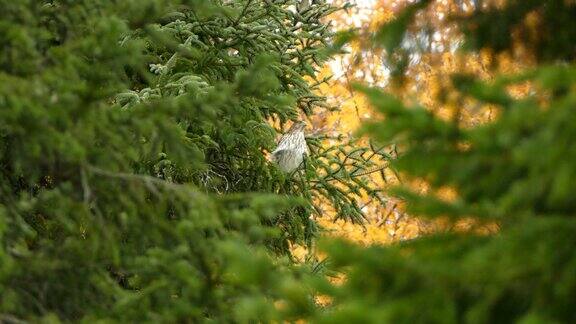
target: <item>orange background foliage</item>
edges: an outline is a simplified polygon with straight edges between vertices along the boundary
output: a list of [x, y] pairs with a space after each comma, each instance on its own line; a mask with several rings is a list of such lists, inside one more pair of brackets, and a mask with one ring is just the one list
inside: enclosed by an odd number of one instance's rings
[[[351, 84], [357, 82], [380, 87], [394, 94], [408, 103], [419, 103], [443, 119], [455, 120], [466, 128], [493, 120], [499, 114], [494, 107], [477, 103], [459, 94], [450, 83], [450, 75], [455, 72], [472, 74], [484, 80], [491, 80], [492, 76], [489, 71], [497, 70], [503, 73], [514, 73], [530, 64], [531, 60], [520, 47], [514, 54], [495, 55], [489, 52], [467, 53], [456, 50], [463, 40], [461, 35], [454, 25], [448, 22], [448, 17], [455, 15], [464, 16], [471, 13], [473, 6], [472, 1], [436, 0], [425, 11], [418, 14], [413, 27], [417, 29], [425, 25], [433, 26], [433, 33], [428, 36], [427, 48], [416, 51], [405, 73], [404, 82], [400, 85], [390, 83], [390, 72], [385, 65], [383, 50], [373, 47], [367, 39], [384, 24], [394, 19], [397, 13], [413, 1], [407, 0], [357, 0], [349, 1], [356, 6], [346, 12], [342, 11], [333, 14], [330, 20], [338, 31], [354, 27], [360, 36], [346, 46], [347, 53], [338, 56], [322, 68], [318, 80], [332, 75], [331, 82], [320, 86], [320, 94], [327, 97], [331, 104], [339, 107], [339, 111], [314, 117], [313, 124], [315, 130], [321, 129], [331, 135], [344, 134], [352, 138], [365, 120], [382, 119], [371, 108], [366, 99], [352, 89]], [[365, 225], [356, 225], [340, 221], [334, 221], [334, 216], [329, 210], [318, 221], [326, 230], [324, 235], [343, 237], [362, 244], [388, 244], [396, 241], [414, 238], [432, 230], [446, 229], [465, 230], [473, 227], [474, 220], [452, 224], [426, 222], [405, 213], [404, 202], [394, 197], [387, 197], [385, 206], [371, 204], [369, 197], [364, 197], [364, 210], [369, 218]], [[407, 179], [386, 168], [384, 174], [376, 173], [370, 175], [372, 183], [382, 188], [387, 188], [402, 181], [424, 194], [430, 190], [423, 179]], [[443, 188], [434, 193], [449, 202], [458, 198], [458, 194], [453, 188]], [[530, 91], [530, 84], [510, 88], [510, 94], [521, 97]], [[489, 225], [487, 231], [492, 232], [497, 229], [497, 225]], [[332, 0], [335, 5], [344, 4], [344, 0]], [[537, 27], [537, 18], [527, 22]], [[362, 139], [364, 144], [368, 144], [368, 139]]]

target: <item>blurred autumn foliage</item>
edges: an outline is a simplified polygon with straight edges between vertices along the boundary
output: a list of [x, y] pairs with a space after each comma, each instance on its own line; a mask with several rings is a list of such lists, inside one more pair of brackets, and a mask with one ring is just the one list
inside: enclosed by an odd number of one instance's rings
[[[318, 91], [328, 98], [328, 102], [338, 107], [338, 111], [326, 112], [314, 117], [314, 127], [330, 134], [348, 139], [357, 137], [357, 131], [363, 121], [375, 117], [365, 97], [352, 89], [352, 82], [367, 82], [371, 84], [382, 84], [386, 77], [378, 58], [379, 54], [364, 48], [360, 39], [355, 39], [345, 46], [345, 52], [336, 56], [322, 68], [318, 78], [329, 78], [329, 82], [321, 84]], [[384, 195], [381, 203], [376, 203], [372, 197], [365, 195], [361, 198], [362, 209], [367, 217], [363, 224], [356, 224], [337, 219], [328, 211], [317, 221], [326, 230], [325, 235], [343, 237], [362, 244], [383, 243], [416, 237], [420, 232], [420, 223], [417, 219], [408, 217], [403, 210], [403, 201]], [[384, 22], [393, 17], [392, 11], [385, 10], [372, 3], [358, 3], [342, 1], [334, 1], [335, 5], [354, 4], [347, 10], [334, 13], [327, 19], [338, 30], [345, 31], [353, 25], [356, 31], [364, 30], [373, 32]], [[398, 174], [388, 166], [386, 161], [378, 160], [375, 169], [364, 177], [376, 188], [385, 188], [387, 183], [398, 183], [400, 179]], [[391, 158], [397, 154], [395, 146], [378, 146]], [[358, 139], [358, 145], [375, 146], [366, 137]], [[338, 141], [338, 139], [326, 140], [326, 145], [330, 145]]]
[[[388, 59], [385, 49], [372, 46], [382, 25], [392, 21], [413, 1], [404, 0], [384, 1], [349, 1], [335, 0], [336, 5], [353, 4], [348, 10], [334, 13], [327, 19], [340, 31], [354, 31], [358, 35], [345, 46], [345, 52], [337, 56], [322, 68], [319, 78], [330, 78], [330, 82], [320, 85], [319, 92], [340, 109], [316, 116], [315, 123], [316, 128], [354, 137], [362, 123], [379, 117], [363, 94], [353, 89], [353, 83], [362, 83], [387, 89], [408, 103], [420, 103], [442, 119], [449, 120], [456, 118], [459, 123], [470, 126], [478, 125], [494, 119], [498, 112], [492, 104], [482, 103], [461, 95], [452, 83], [450, 76], [455, 73], [472, 75], [486, 81], [491, 80], [498, 73], [516, 73], [532, 65], [534, 60], [519, 42], [514, 48], [514, 56], [510, 53], [495, 53], [488, 48], [477, 52], [466, 52], [458, 50], [464, 41], [464, 36], [451, 17], [457, 16], [464, 17], [471, 15], [476, 5], [474, 1], [451, 0], [435, 1], [424, 10], [415, 15], [413, 23], [407, 31], [407, 39], [413, 38], [413, 43], [406, 42], [404, 62], [400, 68], [395, 64], [397, 58]], [[427, 232], [454, 228], [460, 230], [472, 227], [473, 221], [460, 221], [456, 226], [439, 220], [425, 222], [414, 215], [406, 214], [404, 201], [387, 194], [384, 205], [372, 204], [372, 198], [364, 196], [363, 205], [369, 221], [361, 225], [338, 220], [328, 213], [318, 221], [330, 234], [367, 244], [374, 243], [385, 243], [414, 238]], [[402, 177], [393, 168], [387, 167], [380, 172], [370, 173], [370, 180], [375, 186], [385, 188], [403, 181], [408, 182], [423, 194], [429, 191], [429, 186], [421, 179]], [[509, 86], [510, 94], [518, 98], [528, 94], [532, 88], [529, 82]], [[437, 196], [447, 201], [454, 200], [456, 192], [447, 187], [437, 191]], [[532, 13], [527, 19], [527, 28], [534, 34], [538, 26], [538, 17]], [[398, 154], [398, 148], [392, 144], [387, 146], [388, 152], [393, 157]], [[498, 227], [495, 223], [480, 231], [492, 231]], [[367, 136], [359, 142], [364, 145], [371, 145]]]
[[[372, 33], [368, 23], [354, 40], [359, 44], [343, 62], [353, 71], [346, 77], [345, 86], [358, 79], [363, 82], [346, 89], [354, 96], [356, 90], [364, 95], [376, 112], [363, 120], [360, 134], [368, 135], [379, 144], [396, 144], [398, 155], [389, 165], [400, 173], [401, 184], [388, 186], [386, 193], [404, 201], [405, 213], [423, 219], [420, 228], [429, 235], [385, 246], [362, 247], [344, 240], [339, 243], [326, 241], [323, 246], [332, 266], [346, 274], [345, 281], [324, 290], [330, 292], [333, 313], [322, 315], [323, 322], [351, 320], [364, 323], [570, 323], [575, 321], [573, 302], [576, 295], [576, 257], [574, 250], [575, 175], [574, 122], [576, 71], [573, 63], [576, 56], [576, 2], [563, 0], [453, 1], [421, 1], [375, 3], [394, 15], [383, 26]], [[380, 84], [371, 79], [378, 66], [386, 76]], [[359, 72], [353, 67], [365, 65], [376, 52], [376, 63]]]

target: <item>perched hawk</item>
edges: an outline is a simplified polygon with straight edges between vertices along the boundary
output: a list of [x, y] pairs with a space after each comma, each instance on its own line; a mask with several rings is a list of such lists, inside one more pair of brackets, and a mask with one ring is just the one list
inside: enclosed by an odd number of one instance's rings
[[304, 128], [306, 127], [306, 123], [302, 121], [293, 124], [289, 130], [280, 138], [277, 148], [272, 153], [272, 161], [278, 164], [281, 170], [287, 173], [290, 173], [297, 169], [302, 163], [306, 155], [308, 155], [308, 147], [305, 140], [304, 133]]

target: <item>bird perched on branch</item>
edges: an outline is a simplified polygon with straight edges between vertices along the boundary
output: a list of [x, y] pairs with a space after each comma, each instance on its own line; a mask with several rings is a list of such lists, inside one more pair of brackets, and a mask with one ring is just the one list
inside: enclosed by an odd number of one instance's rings
[[298, 169], [304, 160], [305, 156], [308, 155], [308, 147], [305, 140], [304, 134], [304, 130], [306, 126], [305, 122], [301, 121], [293, 124], [289, 130], [280, 138], [277, 148], [272, 153], [272, 160], [285, 172], [290, 173]]

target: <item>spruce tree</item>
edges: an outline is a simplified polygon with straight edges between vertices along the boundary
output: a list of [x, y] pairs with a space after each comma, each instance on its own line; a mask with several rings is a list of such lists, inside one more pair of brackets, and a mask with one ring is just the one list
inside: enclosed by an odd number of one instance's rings
[[[362, 215], [354, 196], [364, 190], [378, 196], [356, 173], [373, 165], [369, 148], [354, 149], [353, 143], [327, 148], [321, 145], [322, 134], [308, 138], [314, 156], [295, 174], [285, 174], [264, 156], [275, 147], [276, 130], [269, 125], [275, 120], [283, 129], [288, 121], [307, 117], [330, 107], [314, 92], [316, 68], [328, 58], [332, 31], [322, 18], [338, 9], [319, 1], [297, 11], [294, 1], [244, 0], [239, 1], [97, 0], [3, 1], [0, 25], [0, 243], [0, 322], [40, 321], [185, 322], [239, 322], [293, 319], [311, 312], [315, 304], [301, 282], [312, 273], [307, 267], [295, 267], [290, 260], [289, 243], [310, 244], [316, 230], [311, 214], [319, 212], [313, 203], [322, 198], [332, 203], [340, 216], [361, 222]], [[344, 156], [355, 157], [353, 169], [345, 165]]]

